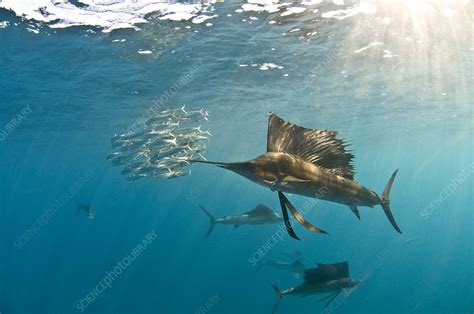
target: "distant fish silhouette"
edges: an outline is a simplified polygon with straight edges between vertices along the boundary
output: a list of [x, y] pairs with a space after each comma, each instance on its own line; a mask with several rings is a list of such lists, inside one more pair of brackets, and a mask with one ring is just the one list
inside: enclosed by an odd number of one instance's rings
[[277, 286], [272, 283], [270, 283], [276, 292], [277, 296], [272, 312], [275, 313], [282, 297], [286, 295], [298, 295], [302, 297], [309, 295], [323, 293], [330, 293], [329, 295], [321, 300], [329, 299], [325, 306], [326, 307], [345, 289], [349, 289], [355, 287], [362, 282], [354, 280], [349, 277], [349, 269], [348, 262], [341, 262], [343, 263], [329, 264], [318, 264], [318, 268], [309, 269], [304, 272], [304, 282], [300, 285], [281, 291]]
[[93, 212], [90, 204], [83, 205], [76, 201], [77, 208], [76, 215], [77, 217], [81, 211], [84, 211], [87, 215], [90, 220], [94, 219], [94, 212]]

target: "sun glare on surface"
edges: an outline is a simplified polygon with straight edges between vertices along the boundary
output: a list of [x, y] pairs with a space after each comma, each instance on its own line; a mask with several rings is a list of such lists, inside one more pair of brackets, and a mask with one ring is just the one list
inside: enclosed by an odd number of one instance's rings
[[351, 56], [344, 59], [345, 65], [350, 64], [358, 74], [360, 94], [364, 94], [371, 83], [369, 73], [388, 73], [382, 85], [389, 85], [395, 90], [402, 90], [411, 94], [422, 102], [429, 98], [444, 106], [468, 106], [470, 92], [474, 81], [471, 69], [464, 65], [472, 59], [474, 51], [474, 39], [473, 2], [464, 0], [362, 0], [357, 7], [357, 17], [352, 19], [349, 33]]

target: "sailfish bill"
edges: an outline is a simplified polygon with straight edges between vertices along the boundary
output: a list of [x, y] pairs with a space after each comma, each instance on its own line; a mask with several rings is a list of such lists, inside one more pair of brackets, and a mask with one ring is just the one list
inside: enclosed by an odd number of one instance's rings
[[373, 191], [363, 186], [354, 180], [354, 168], [352, 164], [353, 155], [345, 149], [347, 144], [336, 138], [338, 133], [334, 131], [311, 129], [298, 126], [285, 121], [274, 114], [270, 114], [268, 122], [267, 152], [254, 159], [242, 162], [234, 162], [230, 163], [201, 160], [190, 160], [190, 162], [213, 164], [236, 173], [256, 183], [278, 192], [284, 220], [287, 230], [291, 237], [298, 239], [290, 223], [287, 212], [288, 209], [300, 224], [313, 232], [322, 233], [327, 233], [306, 221], [289, 201], [283, 193], [289, 193], [343, 204], [349, 207], [359, 220], [360, 218], [358, 206], [374, 207], [379, 204], [383, 209], [385, 214], [395, 230], [401, 233], [391, 210], [389, 194], [398, 170], [393, 173], [384, 190], [380, 196]]

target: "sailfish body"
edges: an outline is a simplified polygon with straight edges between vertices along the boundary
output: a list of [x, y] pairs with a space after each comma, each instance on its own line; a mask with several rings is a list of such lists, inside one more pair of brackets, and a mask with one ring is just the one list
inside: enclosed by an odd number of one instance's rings
[[210, 225], [207, 233], [206, 238], [210, 235], [213, 229], [216, 224], [230, 225], [234, 225], [234, 228], [237, 228], [242, 225], [251, 225], [274, 224], [279, 223], [283, 221], [282, 217], [263, 204], [259, 204], [253, 209], [247, 212], [240, 215], [227, 216], [220, 218], [215, 218], [207, 209], [200, 205], [201, 210], [207, 215], [210, 221]]
[[341, 262], [343, 263], [327, 264], [317, 264], [318, 268], [308, 269], [304, 272], [304, 282], [300, 285], [286, 289], [282, 291], [275, 285], [271, 283], [271, 285], [274, 289], [277, 297], [273, 309], [272, 313], [275, 313], [282, 297], [286, 295], [298, 295], [302, 297], [315, 294], [324, 293], [331, 293], [326, 297], [321, 300], [329, 299], [325, 307], [327, 307], [342, 291], [356, 287], [361, 282], [356, 280], [351, 279], [349, 275], [349, 267], [348, 262]]
[[354, 180], [354, 170], [351, 164], [353, 155], [345, 150], [346, 146], [343, 141], [336, 139], [337, 132], [304, 128], [285, 121], [274, 114], [270, 114], [268, 125], [267, 152], [255, 159], [243, 162], [226, 163], [203, 161], [195, 161], [214, 164], [237, 173], [254, 182], [278, 192], [286, 227], [291, 236], [298, 239], [291, 226], [288, 218], [287, 207], [297, 220], [307, 228], [315, 232], [322, 233], [327, 232], [312, 225], [303, 218], [289, 201], [283, 193], [290, 193], [340, 203], [349, 206], [356, 216], [360, 218], [357, 206], [370, 206], [381, 205], [394, 228], [399, 232], [401, 232], [391, 212], [389, 205], [389, 193], [397, 171], [395, 171], [386, 186], [381, 196], [361, 185]]
[[374, 192], [362, 186], [355, 181], [333, 173], [306, 161], [300, 157], [286, 153], [276, 152], [268, 152], [250, 161], [239, 163], [231, 163], [222, 167], [238, 173], [257, 183], [273, 190], [306, 196], [344, 204], [351, 206], [367, 206], [372, 207], [382, 203], [382, 199]]

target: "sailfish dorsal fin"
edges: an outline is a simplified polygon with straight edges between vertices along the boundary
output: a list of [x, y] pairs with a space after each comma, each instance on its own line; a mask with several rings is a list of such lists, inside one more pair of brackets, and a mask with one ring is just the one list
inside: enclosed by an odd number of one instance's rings
[[312, 129], [301, 127], [285, 121], [274, 114], [270, 114], [268, 124], [267, 152], [280, 152], [295, 155], [317, 166], [341, 176], [353, 180], [354, 170], [351, 162], [354, 156], [344, 148], [347, 146], [342, 140], [336, 139], [337, 132], [333, 131]]
[[269, 208], [263, 204], [259, 204], [258, 206], [251, 210], [246, 213], [246, 214], [251, 215], [256, 215], [261, 216], [265, 215], [269, 215], [274, 212]]
[[307, 269], [304, 274], [304, 283], [307, 284], [321, 283], [330, 281], [349, 277], [349, 267], [348, 262], [341, 262], [343, 263], [327, 264], [317, 264], [318, 266], [317, 268]]

